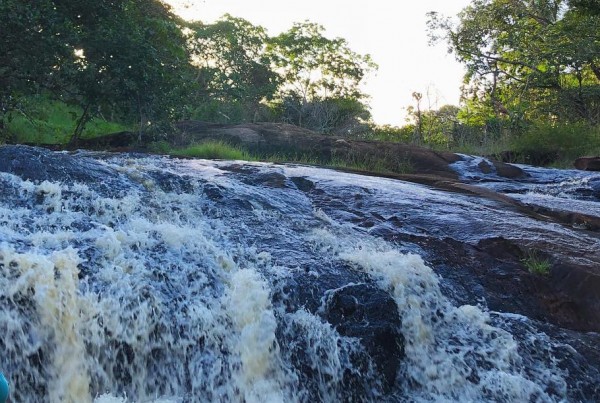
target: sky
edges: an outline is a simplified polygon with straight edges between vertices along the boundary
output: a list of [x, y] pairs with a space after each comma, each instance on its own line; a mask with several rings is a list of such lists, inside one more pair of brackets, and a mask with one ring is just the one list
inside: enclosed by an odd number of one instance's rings
[[471, 1], [467, 0], [370, 0], [366, 1], [346, 0], [299, 0], [295, 1], [271, 0], [164, 0], [174, 7], [176, 13], [187, 19], [199, 20], [205, 23], [213, 22], [226, 13], [246, 19], [255, 25], [262, 25], [272, 36], [288, 30], [294, 22], [308, 20], [324, 25], [328, 37], [341, 37], [347, 40], [351, 49], [362, 54], [368, 53], [379, 66], [378, 71], [367, 77], [363, 90], [370, 96], [369, 102], [374, 121], [379, 124], [402, 125], [406, 123], [406, 108], [414, 103], [411, 94], [415, 91], [423, 93], [422, 107], [435, 109], [445, 104], [458, 105], [464, 69], [447, 50], [447, 46], [443, 43], [429, 47], [426, 29], [426, 12], [437, 11], [448, 16], [454, 16]]

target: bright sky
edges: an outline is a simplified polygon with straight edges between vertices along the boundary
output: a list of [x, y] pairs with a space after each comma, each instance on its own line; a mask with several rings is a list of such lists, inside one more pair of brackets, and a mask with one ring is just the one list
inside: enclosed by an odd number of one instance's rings
[[294, 22], [309, 20], [325, 26], [327, 37], [343, 37], [348, 41], [351, 49], [362, 54], [368, 53], [379, 66], [379, 71], [367, 79], [364, 91], [371, 96], [370, 104], [374, 120], [380, 124], [405, 125], [406, 108], [413, 103], [411, 95], [413, 91], [424, 93], [423, 107], [427, 108], [428, 104], [434, 109], [445, 104], [458, 104], [463, 73], [463, 69], [448, 52], [445, 44], [429, 47], [426, 31], [426, 12], [437, 11], [449, 16], [455, 16], [470, 0], [370, 0], [366, 1], [346, 0], [302, 0], [294, 1], [272, 0], [167, 0], [178, 14], [187, 19], [193, 19], [211, 23], [226, 13], [243, 18], [254, 24], [264, 26], [272, 36], [290, 28]]

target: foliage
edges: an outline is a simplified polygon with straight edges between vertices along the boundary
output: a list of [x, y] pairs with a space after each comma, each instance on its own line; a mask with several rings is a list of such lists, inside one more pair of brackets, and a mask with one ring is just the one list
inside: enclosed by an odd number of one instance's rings
[[600, 119], [600, 32], [597, 28], [600, 24], [600, 16], [589, 11], [582, 0], [579, 5], [562, 0], [527, 1], [523, 0], [475, 0], [460, 13], [458, 25], [434, 12], [428, 15], [431, 40], [445, 39], [450, 49], [466, 67], [464, 95], [478, 109], [477, 113], [485, 126], [493, 119], [514, 133], [522, 131], [530, 121], [554, 121], [571, 122], [584, 121], [590, 124], [598, 124]]
[[522, 135], [511, 140], [511, 147], [517, 154], [526, 155], [533, 152], [540, 153], [554, 154], [558, 160], [564, 160], [570, 165], [575, 158], [595, 152], [600, 154], [600, 127], [596, 127], [585, 124], [547, 124], [539, 123], [532, 126]]
[[545, 276], [549, 274], [551, 264], [547, 259], [540, 257], [538, 253], [534, 251], [528, 251], [525, 258], [521, 260], [530, 273]]
[[116, 2], [108, 0], [84, 0], [76, 2], [64, 0], [19, 1], [7, 0], [0, 3], [0, 23], [3, 27], [1, 46], [0, 80], [3, 84], [0, 96], [4, 112], [14, 108], [24, 95], [37, 94], [42, 91], [52, 93], [55, 98], [80, 107], [82, 111], [72, 135], [75, 142], [82, 133], [88, 121], [98, 114], [109, 114], [138, 120], [140, 129], [147, 127], [151, 121], [165, 121], [177, 117], [176, 107], [180, 97], [176, 94], [185, 75], [189, 73], [188, 57], [180, 23], [160, 0], [131, 0]]
[[51, 0], [28, 1], [24, 0], [2, 0], [0, 4], [0, 24], [2, 31], [0, 38], [0, 130], [2, 126], [2, 121], [8, 112], [18, 108], [19, 100], [22, 94], [34, 93], [45, 88], [54, 88], [59, 85], [64, 65], [73, 62], [73, 53], [68, 44], [69, 38], [63, 35], [65, 30], [70, 28], [68, 22], [55, 8]]
[[141, 134], [148, 130], [159, 131], [175, 120], [191, 118], [226, 123], [264, 120], [294, 122], [323, 132], [344, 133], [362, 130], [370, 115], [359, 85], [368, 71], [375, 68], [369, 57], [351, 51], [345, 40], [325, 38], [323, 27], [307, 22], [294, 25], [291, 30], [271, 39], [264, 29], [245, 20], [226, 15], [214, 23], [186, 22], [174, 16], [167, 5], [160, 0], [83, 0], [75, 2], [67, 0], [3, 0], [0, 4], [0, 129], [6, 137], [6, 119], [24, 113], [22, 104], [30, 97], [42, 94], [72, 106], [78, 113], [74, 120], [71, 142], [75, 143], [85, 132], [86, 127], [96, 116], [137, 126]]
[[[268, 37], [264, 27], [256, 26], [243, 19], [226, 15], [212, 24], [193, 23], [188, 26], [190, 31], [188, 43], [193, 64], [197, 67], [196, 80], [198, 85], [200, 108], [194, 111], [195, 115], [207, 120], [226, 118], [230, 123], [253, 119], [260, 106], [261, 101], [272, 99], [279, 83], [279, 76], [271, 70], [271, 58], [264, 52]], [[226, 109], [234, 104], [245, 112], [237, 112], [238, 118], [230, 117]], [[215, 112], [206, 114], [210, 109]], [[211, 104], [208, 109], [205, 104]]]
[[420, 109], [408, 108], [409, 116], [414, 122], [412, 126], [414, 129], [413, 138], [418, 139], [418, 142], [438, 146], [448, 146], [453, 143], [455, 137], [458, 131], [459, 122], [458, 118], [459, 108], [452, 105], [445, 105], [436, 110], [429, 110], [421, 111]]
[[305, 102], [295, 94], [289, 94], [271, 103], [271, 108], [277, 110], [277, 119], [285, 122], [308, 128], [317, 132], [340, 135], [354, 135], [363, 131], [367, 128], [365, 124], [370, 118], [370, 113], [365, 105], [361, 101], [354, 98], [333, 98], [315, 99]]
[[165, 140], [157, 140], [159, 141], [154, 141], [147, 144], [148, 149], [151, 153], [160, 154], [169, 154], [173, 152], [173, 148], [169, 142]]
[[351, 50], [346, 40], [342, 38], [328, 39], [324, 34], [324, 28], [320, 25], [306, 21], [294, 24], [291, 29], [269, 40], [267, 50], [275, 70], [281, 77], [282, 84], [278, 88], [279, 102], [284, 120], [291, 122], [300, 126], [327, 133], [345, 131], [370, 117], [365, 101], [366, 97], [358, 87], [367, 74], [377, 67], [368, 55], [361, 55]]
[[268, 45], [268, 49], [280, 74], [287, 85], [281, 90], [293, 93], [306, 101], [321, 98], [338, 97], [343, 98], [347, 97], [360, 99], [363, 95], [358, 87], [360, 82], [368, 72], [376, 67], [369, 55], [359, 55], [350, 49], [345, 39], [341, 38], [330, 39], [324, 36], [324, 28], [320, 25], [306, 21], [302, 23], [297, 23], [289, 30], [271, 39]]
[[[82, 112], [81, 108], [50, 99], [44, 96], [22, 98], [19, 111], [12, 111], [7, 114], [5, 131], [11, 142], [35, 144], [64, 144], [68, 142], [75, 127], [77, 118]], [[82, 138], [90, 138], [99, 136], [103, 134], [132, 130], [128, 126], [115, 122], [110, 122], [100, 117], [95, 117], [89, 121], [82, 133]]]
[[[71, 82], [75, 83], [75, 90], [71, 92], [70, 100], [78, 103], [85, 110], [79, 121], [84, 125], [88, 116], [93, 116], [97, 108], [116, 108], [122, 113], [132, 117], [137, 116], [140, 130], [144, 130], [154, 121], [166, 121], [177, 117], [176, 105], [177, 91], [181, 78], [189, 74], [188, 58], [180, 23], [160, 0], [130, 0], [121, 2], [90, 0], [81, 2], [62, 1], [56, 7], [70, 18], [77, 33], [73, 47], [78, 58], [72, 73]], [[78, 134], [76, 130], [73, 137], [76, 141]]]
[[253, 160], [254, 158], [246, 151], [238, 147], [233, 146], [227, 143], [219, 141], [208, 141], [192, 145], [183, 149], [174, 150], [170, 153], [174, 155], [183, 156], [206, 159], [242, 160]]
[[400, 127], [389, 125], [371, 125], [368, 131], [360, 136], [359, 137], [370, 140], [387, 141], [393, 142], [408, 143], [412, 141], [415, 130], [414, 124], [408, 124]]

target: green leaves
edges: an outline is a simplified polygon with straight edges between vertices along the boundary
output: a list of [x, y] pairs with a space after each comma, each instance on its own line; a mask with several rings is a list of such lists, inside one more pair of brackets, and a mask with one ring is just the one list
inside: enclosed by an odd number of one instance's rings
[[297, 23], [289, 30], [270, 40], [267, 50], [273, 59], [275, 69], [283, 78], [286, 85], [281, 91], [290, 91], [308, 101], [320, 98], [335, 97], [348, 97], [360, 99], [364, 96], [359, 89], [359, 84], [368, 72], [373, 71], [377, 67], [368, 55], [361, 55], [352, 51], [345, 39], [339, 38], [330, 39], [324, 36], [324, 27], [307, 21], [302, 23]]
[[199, 70], [197, 77], [200, 88], [204, 93], [204, 97], [207, 101], [216, 98], [225, 102], [234, 100], [247, 103], [249, 108], [256, 108], [258, 103], [262, 100], [272, 98], [278, 84], [278, 77], [270, 68], [271, 61], [265, 50], [265, 45], [268, 39], [266, 32], [262, 27], [253, 25], [245, 20], [226, 15], [213, 24], [194, 23], [189, 26], [191, 32], [188, 41], [192, 59], [194, 64]]
[[[341, 127], [348, 127], [369, 115], [359, 84], [375, 66], [369, 56], [354, 53], [343, 38], [326, 38], [323, 27], [307, 22], [296, 24], [288, 31], [271, 39], [264, 28], [228, 14], [213, 24], [185, 22], [174, 16], [161, 0], [1, 0], [0, 8], [0, 118], [28, 96], [42, 93], [47, 96], [78, 107], [82, 114], [74, 118], [74, 141], [80, 136], [88, 122], [96, 115], [109, 115], [111, 119], [137, 125], [141, 131], [184, 118], [209, 116], [227, 121], [254, 120], [267, 109], [269, 119], [293, 121], [299, 124], [314, 122], [314, 127], [329, 131]], [[300, 110], [296, 121], [288, 112]]]
[[362, 121], [370, 117], [365, 101], [366, 97], [360, 89], [360, 83], [369, 72], [378, 68], [368, 55], [361, 55], [351, 50], [346, 40], [342, 38], [327, 38], [321, 25], [306, 21], [292, 25], [291, 29], [269, 40], [266, 53], [271, 57], [273, 69], [280, 75], [282, 83], [278, 88], [279, 104], [285, 120], [304, 127], [323, 132], [348, 132], [361, 125]]
[[467, 67], [466, 86], [472, 100], [485, 103], [491, 108], [495, 117], [516, 124], [525, 120], [558, 120], [572, 121], [583, 120], [593, 124], [599, 123], [600, 113], [597, 106], [600, 100], [589, 95], [596, 92], [588, 90], [592, 87], [600, 88], [600, 71], [597, 67], [600, 61], [600, 18], [592, 12], [588, 1], [544, 0], [533, 1], [517, 0], [475, 0], [460, 13], [456, 24], [433, 13], [429, 17], [430, 38], [435, 39], [444, 38], [458, 58]]

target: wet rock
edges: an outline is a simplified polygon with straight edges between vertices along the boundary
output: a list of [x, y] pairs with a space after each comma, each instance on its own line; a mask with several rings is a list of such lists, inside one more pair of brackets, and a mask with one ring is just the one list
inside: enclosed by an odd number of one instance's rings
[[191, 121], [183, 121], [176, 124], [177, 128], [183, 133], [180, 137], [186, 139], [186, 143], [208, 140], [218, 140], [241, 146], [257, 154], [269, 155], [275, 153], [299, 155], [309, 155], [319, 161], [327, 162], [334, 158], [345, 159], [373, 164], [377, 162], [391, 172], [402, 172], [413, 171], [421, 173], [434, 174], [448, 178], [456, 178], [456, 174], [448, 165], [461, 159], [458, 155], [448, 152], [438, 152], [428, 149], [405, 144], [370, 141], [360, 141], [319, 134], [290, 124], [260, 123], [233, 125], [217, 125]]
[[108, 195], [114, 195], [119, 192], [130, 190], [139, 187], [123, 177], [117, 172], [106, 165], [93, 159], [81, 156], [54, 152], [41, 148], [26, 146], [17, 146], [7, 145], [0, 147], [0, 172], [7, 172], [36, 183], [45, 181], [58, 182], [70, 184], [77, 182], [84, 183], [97, 189], [101, 192]]
[[488, 175], [495, 172], [498, 176], [511, 179], [523, 177], [524, 175], [523, 170], [516, 166], [496, 161], [491, 161], [483, 159], [479, 162], [478, 167], [482, 173]]
[[591, 179], [588, 184], [593, 195], [595, 197], [600, 200], [600, 177], [596, 177]]
[[269, 172], [267, 173], [262, 173], [255, 176], [252, 181], [252, 184], [266, 186], [274, 188], [283, 188], [290, 187], [286, 176], [280, 173], [276, 172]]
[[600, 324], [597, 319], [600, 318], [600, 273], [588, 267], [562, 262], [553, 266], [550, 273], [551, 280], [554, 287], [565, 294], [574, 303], [579, 321], [575, 322], [573, 327], [577, 329], [600, 331]]
[[223, 199], [224, 197], [223, 192], [225, 191], [220, 187], [214, 184], [206, 183], [203, 188], [203, 192], [210, 200], [215, 201], [219, 201]]
[[[285, 177], [286, 168], [238, 164], [226, 167], [228, 186], [223, 188], [204, 176], [166, 166], [182, 176], [143, 169], [144, 178], [151, 178], [166, 192], [192, 191], [215, 202], [220, 214], [211, 217], [190, 209], [189, 224], [219, 217], [218, 225], [203, 233], [211, 241], [210, 248], [191, 251], [156, 239], [153, 231], [140, 238], [148, 242], [131, 244], [127, 252], [142, 258], [128, 277], [143, 273], [134, 289], [114, 282], [115, 295], [111, 284], [98, 283], [96, 263], [109, 256], [97, 246], [95, 234], [134, 229], [126, 222], [103, 222], [94, 203], [74, 207], [78, 219], [64, 221], [63, 228], [45, 224], [43, 219], [27, 225], [28, 216], [2, 224], [16, 225], [0, 234], [0, 241], [20, 250], [32, 250], [34, 238], [18, 241], [23, 235], [44, 231], [92, 232], [86, 237], [65, 241], [81, 255], [80, 279], [98, 292], [98, 296], [139, 297], [115, 308], [126, 313], [148, 300], [165, 302], [151, 310], [152, 339], [139, 341], [139, 349], [109, 341], [98, 350], [111, 353], [106, 360], [111, 381], [134, 399], [138, 397], [132, 381], [138, 373], [128, 367], [139, 364], [142, 373], [148, 375], [143, 395], [161, 395], [171, 391], [161, 380], [181, 367], [207, 370], [207, 374], [189, 371], [177, 392], [199, 401], [213, 401], [216, 395], [203, 395], [204, 389], [190, 390], [191, 379], [204, 380], [214, 368], [237, 370], [235, 339], [227, 340], [229, 330], [212, 333], [191, 333], [201, 329], [196, 318], [190, 327], [186, 311], [201, 305], [187, 305], [187, 301], [215, 301], [202, 312], [221, 306], [226, 285], [221, 283], [221, 268], [209, 270], [221, 257], [212, 256], [221, 249], [241, 268], [258, 271], [271, 298], [269, 309], [278, 324], [275, 333], [283, 362], [292, 372], [291, 388], [300, 392], [302, 401], [409, 401], [421, 397], [422, 385], [403, 383], [404, 351], [401, 316], [395, 302], [376, 277], [346, 265], [330, 248], [320, 249], [306, 234], [322, 230], [336, 236], [331, 249], [351, 247], [337, 240], [354, 245], [379, 245], [379, 241], [396, 250], [420, 253], [440, 278], [442, 293], [455, 305], [481, 305], [490, 309], [492, 318], [513, 317], [511, 331], [523, 360], [517, 362], [517, 372], [538, 383], [556, 358], [567, 382], [567, 393], [554, 383], [547, 388], [550, 398], [541, 400], [598, 401], [598, 336], [584, 331], [598, 331], [600, 320], [597, 234], [528, 216], [497, 192], [480, 190], [454, 183], [442, 186], [440, 177], [420, 177], [423, 182], [438, 188], [343, 174], [340, 181], [314, 170], [305, 177]], [[91, 187], [131, 185], [109, 166], [81, 155], [55, 154], [28, 148], [15, 148], [14, 154], [0, 154], [1, 169], [35, 181], [47, 180], [83, 181]], [[177, 216], [180, 206], [161, 198], [162, 192], [149, 192], [139, 207], [146, 212], [140, 218]], [[552, 263], [549, 275], [530, 274], [523, 262], [528, 250], [534, 250]], [[7, 210], [18, 210], [19, 192], [8, 176], [0, 179], [0, 188]], [[38, 363], [16, 355], [9, 357], [12, 366], [22, 366], [22, 374], [29, 374], [32, 366], [46, 366], [48, 356], [41, 356]], [[467, 382], [477, 383], [491, 362], [477, 363]], [[256, 215], [257, 206], [266, 206], [272, 200], [276, 219]], [[233, 374], [219, 373], [214, 384], [227, 385]], [[47, 396], [47, 390], [23, 393], [21, 401], [28, 401], [27, 396]], [[335, 223], [330, 224], [313, 216], [319, 208]], [[203, 346], [203, 335], [214, 337], [215, 348]], [[226, 228], [223, 238], [210, 236], [220, 228]], [[336, 393], [321, 393], [332, 384]], [[502, 396], [494, 393], [488, 400], [502, 400]], [[99, 337], [115, 338], [110, 330]], [[467, 342], [476, 345], [478, 334]], [[444, 338], [439, 343], [462, 341]], [[151, 159], [152, 170], [161, 165]], [[240, 397], [238, 388], [229, 398]], [[24, 379], [42, 379], [33, 374]], [[5, 297], [6, 304], [16, 302]]]
[[194, 190], [194, 185], [192, 179], [189, 177], [177, 175], [170, 173], [166, 171], [153, 171], [148, 173], [160, 189], [166, 192], [172, 192], [177, 194], [186, 193], [192, 193]]
[[304, 192], [308, 192], [314, 189], [315, 187], [315, 183], [303, 177], [293, 177], [289, 179], [295, 184], [298, 189]]
[[384, 384], [388, 389], [393, 386], [400, 362], [403, 355], [403, 338], [399, 330], [400, 321], [396, 304], [390, 296], [373, 285], [359, 284], [361, 285], [350, 285], [330, 292], [327, 296], [324, 312], [324, 316], [336, 329], [341, 335], [359, 338], [369, 354], [373, 358], [378, 369], [384, 376]]
[[264, 172], [257, 168], [236, 164], [231, 164], [220, 168], [228, 172], [237, 173], [236, 178], [241, 179], [244, 183], [255, 186], [258, 185], [274, 188], [294, 188], [294, 186], [286, 176], [281, 173], [276, 171]]
[[580, 157], [575, 160], [574, 164], [575, 168], [580, 170], [595, 171], [600, 171], [600, 157]]
[[526, 176], [523, 170], [516, 166], [499, 162], [493, 162], [494, 167], [497, 175], [506, 178], [513, 179], [520, 178]]
[[482, 160], [478, 165], [479, 169], [485, 174], [489, 174], [493, 172], [493, 166], [485, 160]]
[[[381, 386], [384, 392], [392, 390], [395, 384], [399, 366], [404, 355], [404, 339], [400, 332], [401, 322], [396, 304], [393, 298], [379, 287], [368, 277], [349, 270], [344, 267], [331, 268], [315, 277], [308, 274], [320, 268], [307, 268], [307, 274], [300, 276], [287, 283], [283, 290], [285, 297], [279, 296], [275, 298], [283, 298], [290, 312], [304, 309], [322, 316], [340, 335], [358, 339], [365, 351], [361, 354], [355, 354], [350, 358], [355, 368], [362, 368], [365, 372], [370, 365], [375, 365], [377, 372], [381, 374]], [[348, 373], [344, 382], [349, 385], [353, 385], [354, 393], [360, 393], [360, 373]], [[296, 367], [306, 367], [303, 354], [295, 353]]]

